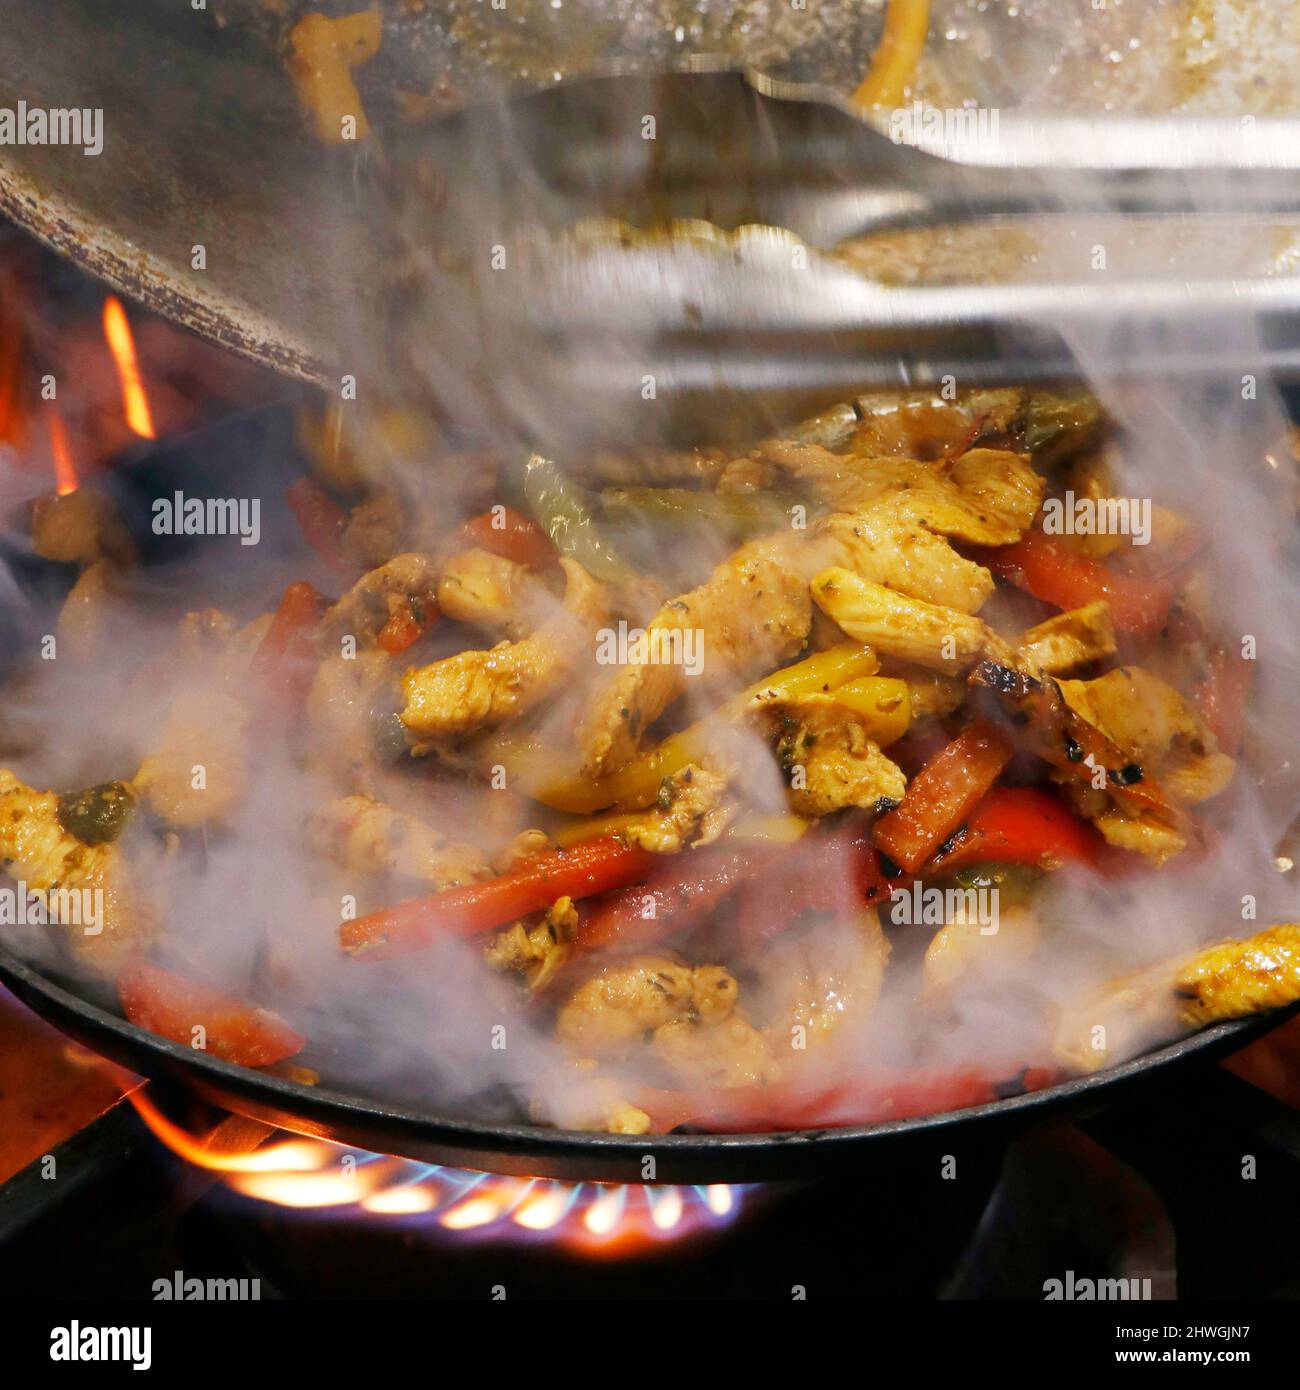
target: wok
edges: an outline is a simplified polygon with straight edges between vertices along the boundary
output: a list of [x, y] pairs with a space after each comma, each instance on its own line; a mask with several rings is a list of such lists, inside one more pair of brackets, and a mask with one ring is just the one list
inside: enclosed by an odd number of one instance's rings
[[0, 981], [37, 1014], [85, 1046], [147, 1078], [172, 1083], [220, 1107], [287, 1130], [373, 1151], [474, 1170], [577, 1181], [644, 1182], [647, 1157], [654, 1160], [655, 1181], [666, 1183], [742, 1183], [859, 1173], [908, 1161], [942, 1143], [944, 1153], [961, 1142], [1005, 1137], [1045, 1119], [1090, 1115], [1144, 1091], [1156, 1094], [1190, 1066], [1209, 1064], [1267, 1032], [1296, 1013], [1300, 1005], [1222, 1023], [1107, 1070], [963, 1110], [869, 1125], [757, 1134], [680, 1134], [628, 1136], [549, 1129], [527, 1124], [485, 1123], [294, 1081], [240, 1067], [144, 1032], [0, 947]]
[[[358, 284], [384, 271], [370, 224], [357, 207], [370, 175], [367, 155], [318, 149], [303, 137], [293, 97], [274, 56], [284, 32], [271, 7], [232, 0], [218, 9], [230, 27], [215, 31], [204, 14], [159, 0], [9, 0], [0, 34], [0, 104], [103, 107], [110, 132], [102, 158], [87, 158], [78, 150], [0, 146], [0, 211], [129, 295], [229, 347], [295, 376], [322, 382], [336, 378]], [[852, 1171], [980, 1131], [1011, 1130], [1050, 1115], [1092, 1112], [1142, 1088], [1162, 1087], [1175, 1070], [1212, 1061], [1280, 1023], [1293, 1009], [1222, 1024], [1098, 1074], [961, 1111], [867, 1126], [772, 1134], [627, 1137], [478, 1122], [248, 1071], [145, 1033], [0, 948], [0, 979], [36, 1012], [83, 1044], [147, 1077], [171, 1080], [215, 1103], [287, 1129], [372, 1149], [471, 1168], [582, 1180], [642, 1181], [646, 1156], [655, 1157], [659, 1182], [750, 1181]], [[1262, 110], [1289, 112], [1287, 39], [1270, 7], [1239, 2], [1226, 7], [1259, 16], [1268, 72], [1251, 46], [1224, 47], [1216, 92], [1234, 88]], [[1070, 108], [1071, 94], [1029, 82], [1016, 62], [963, 64], [957, 43], [933, 59], [929, 79], [942, 99], [1012, 105], [1015, 92], [1034, 88], [1049, 108]], [[1104, 61], [1114, 15], [1088, 37], [1098, 52], [1057, 67], [1087, 89], [1100, 76], [1124, 110], [1160, 111], [1187, 101], [1181, 69], [1169, 81], [1133, 82]], [[423, 7], [407, 54], [436, 76], [472, 51], [432, 7]], [[847, 65], [827, 76], [827, 49], [796, 44], [768, 52], [773, 74], [794, 78], [847, 81]], [[997, 44], [998, 8], [986, 23], [971, 0], [948, 0], [935, 6], [936, 23], [961, 18], [976, 58]], [[707, 29], [684, 46], [678, 66], [756, 62]], [[858, 20], [856, 42], [830, 46], [840, 56], [869, 52], [878, 31], [878, 5], [820, 7]], [[446, 98], [455, 106], [502, 73], [469, 72]], [[638, 7], [602, 0], [601, 11], [630, 25]], [[1054, 11], [1062, 0], [1032, 0], [1018, 9], [1031, 19]], [[565, 65], [572, 74], [597, 69], [599, 53]], [[206, 247], [206, 269], [192, 268], [194, 246]], [[650, 45], [642, 68], [663, 65]], [[273, 9], [290, 17], [305, 8], [297, 3]], [[1030, 44], [1023, 61], [1044, 56]]]

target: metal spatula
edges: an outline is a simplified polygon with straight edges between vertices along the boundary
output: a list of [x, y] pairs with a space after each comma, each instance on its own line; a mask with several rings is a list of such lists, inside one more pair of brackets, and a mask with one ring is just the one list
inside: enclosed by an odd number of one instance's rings
[[[639, 81], [600, 78], [454, 118], [371, 168], [383, 231], [394, 235], [401, 330], [386, 340], [404, 382], [481, 423], [484, 413], [548, 442], [733, 438], [871, 387], [956, 379], [963, 384], [1097, 374], [1295, 371], [1300, 365], [1300, 122], [1042, 117], [997, 113], [895, 113], [892, 134], [870, 126], [817, 88], [753, 86], [740, 75], [712, 73]], [[481, 341], [482, 363], [467, 373], [466, 355]], [[394, 299], [378, 297], [379, 322], [388, 322]]]

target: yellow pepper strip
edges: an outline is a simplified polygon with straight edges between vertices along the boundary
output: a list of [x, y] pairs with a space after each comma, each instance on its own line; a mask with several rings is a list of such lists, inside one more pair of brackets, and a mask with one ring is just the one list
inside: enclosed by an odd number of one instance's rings
[[767, 844], [785, 844], [794, 843], [806, 833], [813, 822], [793, 814], [769, 814], [747, 813], [737, 819], [727, 832], [726, 840]]
[[607, 836], [619, 836], [633, 823], [645, 820], [644, 811], [614, 813], [571, 821], [555, 830], [551, 837], [557, 846], [565, 848], [584, 840]]
[[904, 680], [884, 677], [868, 677], [847, 683], [834, 691], [835, 702], [862, 718], [868, 736], [882, 747], [898, 740], [908, 731], [911, 716], [909, 688]]
[[[311, 12], [298, 21], [288, 35], [288, 70], [299, 99], [311, 117], [314, 132], [324, 144], [337, 145], [349, 139], [364, 140], [371, 131], [351, 70], [370, 61], [378, 52], [382, 39], [382, 20], [378, 10], [369, 10], [334, 18]], [[349, 130], [344, 123], [350, 119], [352, 124]]]
[[652, 803], [664, 778], [699, 760], [718, 745], [719, 733], [715, 720], [734, 721], [764, 705], [806, 694], [835, 689], [849, 681], [875, 674], [880, 663], [870, 648], [858, 643], [842, 643], [771, 674], [725, 702], [714, 715], [672, 735], [621, 770], [597, 782], [580, 777], [538, 786], [529, 793], [544, 805], [583, 816], [607, 808], [633, 810]]
[[891, 109], [902, 105], [925, 45], [929, 26], [929, 0], [889, 0], [882, 39], [874, 55], [869, 71], [850, 99], [854, 104], [864, 108]]

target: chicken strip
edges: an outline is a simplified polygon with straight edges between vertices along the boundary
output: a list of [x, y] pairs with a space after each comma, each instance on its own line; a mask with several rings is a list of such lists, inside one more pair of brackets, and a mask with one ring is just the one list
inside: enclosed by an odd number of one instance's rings
[[398, 555], [365, 575], [325, 613], [320, 626], [321, 641], [327, 647], [347, 635], [373, 643], [386, 623], [399, 609], [417, 603], [430, 612], [436, 603], [437, 565], [430, 556], [409, 552]]
[[799, 815], [819, 818], [846, 807], [874, 808], [880, 800], [900, 801], [906, 789], [906, 777], [870, 736], [865, 719], [840, 703], [833, 695], [810, 695], [772, 709], [765, 715], [775, 733], [777, 760], [787, 780], [790, 809]]
[[1028, 907], [1004, 907], [998, 912], [995, 930], [991, 931], [976, 920], [949, 921], [935, 933], [925, 953], [923, 968], [923, 996], [928, 1003], [941, 1003], [953, 997], [962, 986], [980, 985], [1015, 971], [1032, 957], [1041, 936], [1036, 915]]
[[780, 1079], [781, 1069], [773, 1057], [766, 1036], [740, 1014], [734, 1013], [719, 1023], [709, 1026], [694, 1020], [678, 1019], [655, 1030], [651, 1046], [655, 1054], [688, 1086], [719, 1088], [772, 1084]]
[[484, 950], [484, 957], [492, 968], [521, 975], [530, 993], [539, 994], [547, 988], [571, 954], [579, 923], [579, 916], [572, 899], [566, 896], [559, 899], [548, 909], [540, 922], [531, 926], [519, 921], [497, 932]]
[[832, 567], [815, 576], [810, 589], [815, 602], [850, 636], [883, 654], [953, 674], [969, 667], [986, 648], [990, 631], [981, 620], [963, 612], [913, 598], [867, 580], [841, 567]]
[[738, 995], [737, 982], [720, 966], [691, 967], [668, 956], [640, 955], [609, 965], [582, 983], [562, 1006], [557, 1017], [557, 1037], [583, 1057], [621, 1057], [664, 1025], [680, 1019], [696, 1018], [712, 1026], [732, 1014]]
[[776, 441], [764, 446], [764, 453], [839, 512], [866, 511], [886, 501], [897, 520], [913, 525], [922, 525], [934, 533], [973, 544], [1006, 546], [1020, 539], [1037, 511], [1047, 484], [1024, 456], [1000, 450], [974, 449], [950, 463], [894, 458], [869, 458], [854, 454], [834, 454], [816, 444]]
[[1087, 1072], [1117, 1062], [1143, 1048], [1214, 1022], [1288, 1005], [1300, 998], [1300, 923], [1277, 924], [1245, 939], [1220, 942], [1172, 962], [1167, 961], [1115, 981], [1095, 997], [1066, 1011], [1058, 1022], [1054, 1045], [1055, 1054], [1070, 1066]]
[[807, 578], [828, 567], [840, 566], [867, 580], [921, 600], [970, 614], [977, 611], [994, 591], [995, 582], [989, 570], [960, 556], [945, 539], [923, 526], [912, 522], [887, 500], [861, 511], [832, 513], [812, 528]]
[[133, 783], [155, 816], [174, 829], [195, 829], [202, 825], [229, 820], [242, 806], [248, 785], [244, 741], [249, 719], [247, 709], [237, 700], [218, 691], [190, 690], [179, 696], [173, 705], [158, 749], [143, 760]]
[[1170, 799], [1190, 804], [1208, 799], [1225, 789], [1235, 772], [1235, 760], [1218, 752], [1215, 738], [1184, 698], [1170, 685], [1138, 666], [1116, 668], [1093, 680], [1062, 680], [1057, 684], [1067, 705], [1081, 718], [1100, 731], [1138, 767], [1153, 769]]
[[570, 557], [560, 559], [568, 582], [563, 607], [527, 638], [515, 643], [503, 642], [488, 650], [469, 650], [424, 667], [408, 669], [402, 680], [404, 703], [400, 717], [415, 756], [432, 752], [438, 742], [479, 729], [493, 727], [524, 714], [552, 694], [571, 671], [580, 653], [591, 650], [594, 633], [607, 614], [604, 588]]
[[470, 844], [450, 840], [427, 823], [368, 796], [355, 795], [326, 802], [309, 816], [306, 833], [313, 846], [347, 869], [364, 875], [397, 875], [432, 883], [439, 891], [491, 877], [491, 871], [480, 851]]
[[1113, 655], [1117, 651], [1116, 636], [1109, 605], [1104, 601], [1097, 601], [1055, 615], [1022, 633], [1014, 653], [1015, 666], [1035, 676], [1049, 675], [1064, 676], [1102, 658]]
[[517, 640], [534, 627], [549, 595], [540, 581], [525, 566], [477, 547], [453, 553], [444, 563], [437, 590], [438, 607], [450, 618]]
[[764, 960], [763, 973], [767, 993], [774, 1001], [773, 1018], [765, 1030], [774, 1057], [821, 1047], [837, 1037], [842, 1029], [859, 1030], [870, 1021], [881, 995], [890, 948], [875, 911], [864, 911], [845, 922], [832, 924], [836, 931], [816, 933], [794, 941], [779, 941]]
[[[98, 829], [83, 831], [94, 840], [81, 838], [65, 826], [64, 818], [70, 819], [68, 799], [30, 788], [8, 770], [0, 769], [0, 867], [41, 901], [79, 958], [110, 977], [128, 957], [146, 948], [156, 929], [154, 915], [136, 886], [119, 846], [103, 836], [110, 834], [101, 816]], [[129, 799], [118, 802], [119, 811], [129, 810]], [[77, 799], [80, 814], [87, 794]]]
[[699, 847], [713, 842], [720, 836], [734, 817], [735, 806], [724, 801], [728, 777], [694, 764], [690, 764], [662, 781], [654, 806], [641, 813], [634, 813], [619, 826], [618, 835], [626, 842], [656, 854], [674, 854], [689, 847]]
[[[735, 683], [759, 676], [795, 656], [805, 646], [812, 610], [805, 579], [791, 571], [789, 537], [755, 541], [741, 547], [700, 586], [664, 605], [650, 622], [646, 633], [693, 629], [703, 634], [705, 678], [713, 685], [720, 681]], [[598, 692], [578, 731], [585, 775], [595, 779], [621, 769], [635, 755], [642, 733], [684, 692], [688, 678], [683, 665], [646, 662], [626, 665]]]

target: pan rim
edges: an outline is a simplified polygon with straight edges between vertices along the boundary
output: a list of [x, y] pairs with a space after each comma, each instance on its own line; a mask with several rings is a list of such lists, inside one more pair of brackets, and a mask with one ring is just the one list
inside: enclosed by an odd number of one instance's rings
[[[485, 1151], [529, 1155], [584, 1153], [639, 1160], [648, 1153], [697, 1153], [701, 1149], [740, 1156], [786, 1146], [856, 1147], [866, 1140], [911, 1135], [990, 1118], [1009, 1119], [1045, 1105], [1075, 1101], [1135, 1079], [1192, 1054], [1221, 1050], [1234, 1039], [1243, 1044], [1300, 1011], [1300, 1002], [1217, 1023], [1096, 1072], [1076, 1075], [1050, 1086], [967, 1107], [869, 1124], [782, 1131], [623, 1135], [514, 1123], [496, 1123], [435, 1113], [322, 1086], [312, 1086], [245, 1067], [184, 1046], [148, 1032], [47, 978], [42, 972], [0, 944], [0, 980], [23, 1003], [61, 1032], [61, 1024], [27, 1001], [30, 993], [115, 1039], [131, 1051], [215, 1084], [223, 1091], [282, 1104], [291, 1119], [317, 1112], [380, 1122], [416, 1133], [433, 1134]], [[316, 1133], [305, 1120], [303, 1129], [290, 1132]]]

